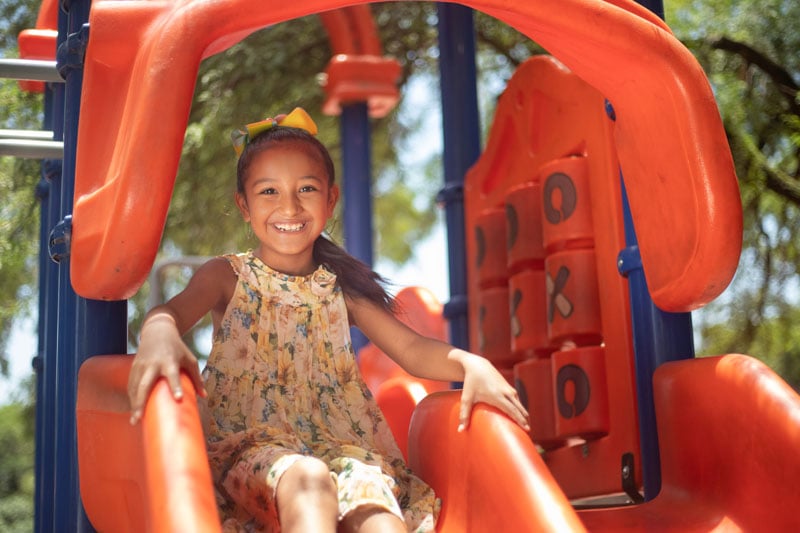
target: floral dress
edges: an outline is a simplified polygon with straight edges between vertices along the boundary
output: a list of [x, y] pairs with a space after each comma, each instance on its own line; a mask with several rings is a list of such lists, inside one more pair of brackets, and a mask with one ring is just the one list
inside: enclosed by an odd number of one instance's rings
[[280, 477], [297, 459], [311, 455], [327, 463], [338, 490], [339, 518], [362, 505], [378, 505], [402, 518], [410, 531], [432, 531], [440, 505], [432, 490], [407, 468], [383, 416], [360, 375], [352, 349], [344, 297], [334, 275], [321, 266], [310, 276], [289, 276], [274, 271], [251, 253], [225, 256], [238, 276], [236, 288], [215, 337], [204, 375], [207, 391], [207, 432], [209, 459], [225, 531], [280, 531], [274, 494]]

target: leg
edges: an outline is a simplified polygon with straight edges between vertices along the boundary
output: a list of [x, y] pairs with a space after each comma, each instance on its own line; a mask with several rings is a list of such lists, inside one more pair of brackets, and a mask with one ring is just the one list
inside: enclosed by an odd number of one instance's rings
[[338, 507], [337, 490], [327, 466], [321, 461], [309, 457], [300, 460], [291, 465], [281, 477], [277, 486], [277, 509], [283, 533], [316, 531], [317, 532], [335, 532], [337, 527]]
[[339, 533], [406, 533], [407, 529], [406, 525], [399, 517], [383, 508], [376, 506], [363, 506], [354, 510], [345, 516], [340, 524]]

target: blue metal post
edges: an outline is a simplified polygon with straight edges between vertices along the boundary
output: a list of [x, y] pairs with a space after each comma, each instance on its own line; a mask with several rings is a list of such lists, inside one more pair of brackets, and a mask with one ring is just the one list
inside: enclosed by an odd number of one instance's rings
[[[343, 200], [344, 240], [348, 252], [368, 265], [373, 266], [373, 232], [371, 170], [371, 137], [367, 102], [343, 104], [340, 120], [341, 126], [343, 177], [342, 183], [343, 191]], [[357, 351], [369, 341], [357, 328], [352, 329], [353, 348]]]
[[469, 348], [467, 293], [463, 183], [466, 172], [476, 161], [480, 153], [480, 130], [476, 82], [475, 43], [472, 10], [463, 6], [446, 3], [438, 3], [439, 59], [441, 86], [444, 174], [445, 184], [437, 199], [445, 205], [445, 218], [448, 238], [450, 301], [444, 306], [444, 315], [449, 320], [451, 343], [458, 347]]
[[[36, 422], [34, 531], [39, 532], [53, 530], [53, 506], [52, 495], [53, 479], [55, 454], [54, 440], [55, 400], [55, 381], [54, 360], [57, 330], [58, 290], [58, 266], [49, 258], [48, 235], [53, 225], [59, 218], [62, 161], [58, 160], [44, 160], [41, 166], [41, 179], [37, 187], [37, 196], [41, 204], [39, 267], [38, 344], [37, 354], [33, 362], [37, 385]], [[63, 84], [48, 84], [45, 93], [45, 114], [44, 127], [53, 131], [55, 140], [61, 140], [63, 131]]]
[[691, 313], [667, 313], [656, 307], [651, 298], [647, 286], [625, 188], [623, 182], [622, 189], [626, 248], [619, 253], [618, 264], [620, 272], [628, 278], [631, 307], [633, 342], [634, 346], [640, 435], [642, 473], [645, 501], [651, 500], [658, 495], [661, 485], [660, 456], [653, 395], [653, 373], [663, 362], [693, 358], [694, 354]]
[[56, 452], [53, 485], [53, 518], [52, 531], [93, 532], [81, 504], [77, 464], [77, 441], [75, 422], [75, 410], [77, 394], [77, 375], [80, 365], [87, 357], [101, 353], [124, 353], [127, 347], [127, 313], [126, 302], [92, 302], [79, 297], [73, 291], [70, 280], [69, 242], [75, 178], [75, 162], [82, 81], [82, 65], [88, 34], [88, 19], [90, 0], [62, 1], [61, 6], [67, 16], [67, 37], [59, 46], [57, 53], [57, 67], [65, 80], [64, 103], [64, 152], [59, 221], [50, 236], [50, 253], [59, 262], [58, 283], [58, 319], [55, 361], [55, 393], [56, 405], [54, 439]]
[[[34, 524], [35, 532], [40, 533], [55, 531], [55, 500], [56, 457], [58, 453], [56, 443], [56, 409], [58, 402], [56, 386], [59, 303], [59, 268], [50, 258], [48, 242], [50, 229], [63, 217], [61, 209], [62, 173], [63, 165], [61, 160], [44, 160], [42, 166], [47, 185], [39, 189], [47, 194], [46, 203], [42, 205], [41, 239], [40, 246], [40, 291], [38, 356], [35, 365], [37, 372], [37, 421]], [[45, 99], [45, 125], [52, 128], [54, 140], [63, 140], [64, 123], [65, 87], [61, 82], [48, 87]], [[66, 41], [68, 30], [67, 15], [59, 10], [57, 48]]]

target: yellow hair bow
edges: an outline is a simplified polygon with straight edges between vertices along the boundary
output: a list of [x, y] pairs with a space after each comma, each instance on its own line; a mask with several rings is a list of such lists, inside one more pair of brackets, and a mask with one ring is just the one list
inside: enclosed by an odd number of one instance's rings
[[280, 126], [297, 128], [305, 130], [312, 135], [316, 135], [318, 131], [316, 124], [307, 112], [300, 107], [296, 107], [291, 113], [283, 115], [279, 115], [274, 118], [268, 118], [261, 121], [248, 124], [242, 129], [234, 130], [231, 134], [231, 140], [237, 156], [241, 155], [249, 141], [259, 134], [275, 126]]

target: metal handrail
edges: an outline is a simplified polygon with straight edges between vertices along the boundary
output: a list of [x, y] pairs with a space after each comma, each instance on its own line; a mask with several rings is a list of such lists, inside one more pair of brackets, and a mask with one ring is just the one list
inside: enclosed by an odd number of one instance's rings
[[0, 59], [0, 78], [11, 79], [63, 83], [64, 81], [57, 69], [56, 65], [56, 61], [48, 60], [37, 60], [8, 58]]
[[54, 141], [23, 139], [0, 139], [0, 156], [12, 156], [35, 159], [63, 159], [63, 142], [59, 141]]

